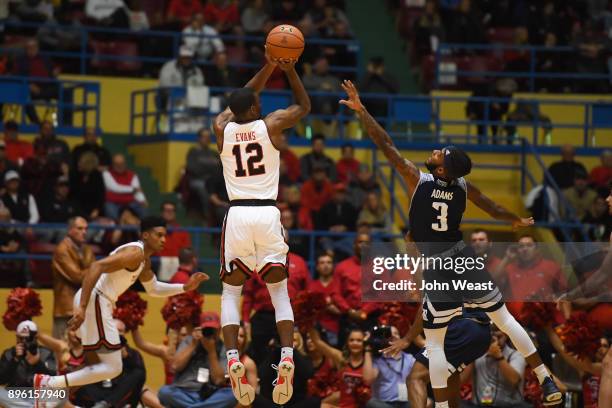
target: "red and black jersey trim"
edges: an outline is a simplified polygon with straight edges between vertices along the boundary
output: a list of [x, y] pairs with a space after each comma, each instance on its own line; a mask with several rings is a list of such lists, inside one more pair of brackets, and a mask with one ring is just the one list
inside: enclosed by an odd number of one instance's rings
[[225, 234], [227, 218], [228, 216], [229, 211], [228, 209], [224, 218], [222, 226], [220, 241], [220, 278], [222, 281], [224, 277], [228, 272], [225, 267]]
[[110, 350], [118, 350], [122, 347], [121, 343], [117, 344], [112, 344], [107, 340], [105, 335], [103, 322], [101, 313], [101, 309], [99, 300], [99, 296], [96, 292], [94, 300], [95, 313], [95, 317], [99, 340], [95, 344], [91, 345], [82, 345], [84, 351], [94, 351], [100, 349], [101, 347], [105, 347]]

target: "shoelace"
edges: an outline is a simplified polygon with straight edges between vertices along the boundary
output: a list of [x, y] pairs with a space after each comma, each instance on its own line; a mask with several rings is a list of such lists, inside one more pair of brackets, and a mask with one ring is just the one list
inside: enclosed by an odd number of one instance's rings
[[277, 373], [277, 377], [273, 380], [272, 385], [275, 386], [277, 385], [278, 379], [278, 373], [279, 369], [277, 365], [273, 364], [271, 364], [271, 366]]

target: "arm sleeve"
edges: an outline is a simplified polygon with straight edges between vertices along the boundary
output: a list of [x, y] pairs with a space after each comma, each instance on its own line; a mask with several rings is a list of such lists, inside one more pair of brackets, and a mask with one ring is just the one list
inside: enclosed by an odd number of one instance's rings
[[[134, 176], [131, 184], [133, 188], [137, 189], [141, 189], [139, 178], [137, 174], [134, 174]], [[146, 201], [146, 197], [142, 191], [137, 191], [139, 192], [135, 193], [134, 198], [139, 202], [144, 202]]]
[[36, 202], [33, 196], [29, 195], [29, 201], [28, 203], [30, 216], [29, 221], [30, 224], [35, 224], [39, 222], [40, 218]]
[[103, 179], [106, 190], [116, 193], [123, 194], [129, 194], [133, 193], [133, 188], [130, 184], [130, 186], [121, 185], [117, 183], [108, 171], [103, 171]]
[[171, 284], [157, 281], [157, 280], [154, 274], [152, 279], [146, 282], [142, 282], [142, 284], [148, 294], [153, 297], [167, 297], [179, 294], [184, 292], [183, 284]]

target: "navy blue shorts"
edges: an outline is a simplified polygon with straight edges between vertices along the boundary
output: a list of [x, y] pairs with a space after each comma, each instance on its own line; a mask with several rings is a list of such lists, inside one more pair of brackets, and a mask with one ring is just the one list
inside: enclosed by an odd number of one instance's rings
[[[444, 349], [447, 360], [449, 364], [449, 371], [451, 374], [455, 372], [461, 372], [468, 365], [483, 355], [488, 351], [492, 340], [490, 330], [490, 324], [466, 318], [460, 318], [452, 321], [449, 325], [445, 336]], [[422, 348], [415, 356], [416, 360], [420, 362], [427, 367], [429, 362], [426, 349]]]

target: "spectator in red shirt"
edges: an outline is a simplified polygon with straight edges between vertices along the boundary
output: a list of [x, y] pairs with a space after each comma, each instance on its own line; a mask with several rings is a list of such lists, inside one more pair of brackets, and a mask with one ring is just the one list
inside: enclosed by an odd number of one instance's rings
[[318, 321], [322, 328], [326, 330], [327, 334], [328, 343], [333, 346], [338, 346], [338, 336], [340, 328], [340, 317], [349, 310], [349, 306], [341, 295], [341, 291], [338, 280], [334, 278], [333, 269], [333, 257], [327, 254], [322, 254], [317, 257], [316, 268], [317, 279], [310, 282], [308, 289], [312, 291], [324, 293], [327, 305], [325, 312], [320, 317]]
[[487, 231], [481, 229], [477, 229], [472, 231], [470, 239], [471, 246], [474, 250], [477, 257], [482, 257], [486, 258], [485, 265], [488, 272], [489, 272], [500, 288], [504, 287], [506, 283], [506, 277], [503, 270], [499, 271], [499, 266], [501, 262], [500, 258], [491, 253], [491, 250], [493, 243], [489, 238]]
[[359, 171], [360, 162], [354, 158], [354, 147], [350, 144], [347, 143], [342, 146], [341, 150], [342, 158], [337, 162], [336, 167], [338, 181], [344, 183], [349, 183], [357, 179]]
[[20, 167], [28, 158], [33, 156], [33, 147], [30, 142], [24, 141], [18, 139], [18, 125], [14, 120], [10, 120], [4, 123], [4, 138], [6, 155], [9, 160], [15, 163]]
[[198, 261], [196, 255], [191, 247], [184, 247], [179, 250], [178, 256], [178, 260], [179, 264], [178, 268], [170, 280], [170, 283], [186, 283], [189, 279], [192, 274], [198, 271]]
[[172, 21], [179, 22], [182, 28], [190, 24], [192, 17], [197, 14], [201, 14], [204, 12], [204, 8], [199, 0], [171, 0], [168, 9], [168, 15], [167, 17], [168, 21]]
[[204, 8], [204, 14], [206, 21], [215, 26], [216, 30], [221, 33], [227, 33], [240, 26], [240, 17], [237, 4], [234, 0], [209, 0]]
[[304, 183], [301, 190], [301, 198], [302, 206], [313, 212], [319, 211], [323, 206], [331, 200], [334, 191], [333, 184], [328, 179], [324, 167], [315, 164], [311, 178]]
[[606, 192], [609, 184], [612, 180], [612, 150], [604, 150], [601, 155], [601, 165], [594, 167], [591, 171], [589, 176], [589, 180], [593, 187], [597, 189], [606, 189]]
[[284, 162], [286, 166], [287, 170], [287, 175], [292, 182], [296, 183], [299, 179], [301, 171], [300, 166], [300, 161], [296, 154], [292, 152], [288, 145], [287, 138], [285, 133], [283, 133], [281, 141], [282, 141], [281, 145], [277, 146], [277, 147], [280, 152], [280, 157]]
[[179, 230], [180, 226], [176, 219], [176, 204], [170, 201], [162, 202], [161, 209], [161, 215], [164, 219], [169, 229], [166, 236], [166, 243], [164, 249], [157, 254], [161, 257], [158, 275], [160, 279], [165, 280], [175, 271], [179, 263], [179, 251], [183, 248], [192, 246], [190, 235], [187, 231]]
[[[252, 340], [251, 345], [252, 350], [257, 350], [252, 355], [258, 365], [266, 356], [258, 351], [267, 349], [269, 340], [276, 336], [276, 326], [274, 310], [266, 284], [256, 272], [252, 277], [246, 281], [243, 288], [242, 319], [245, 327], [249, 333]], [[289, 251], [288, 256], [288, 290], [290, 299], [294, 299], [299, 292], [306, 289], [311, 279], [306, 262], [303, 258]]]
[[297, 229], [312, 230], [314, 227], [310, 209], [302, 205], [301, 192], [298, 186], [294, 185], [284, 189], [285, 200], [288, 207], [293, 213], [297, 223]]

